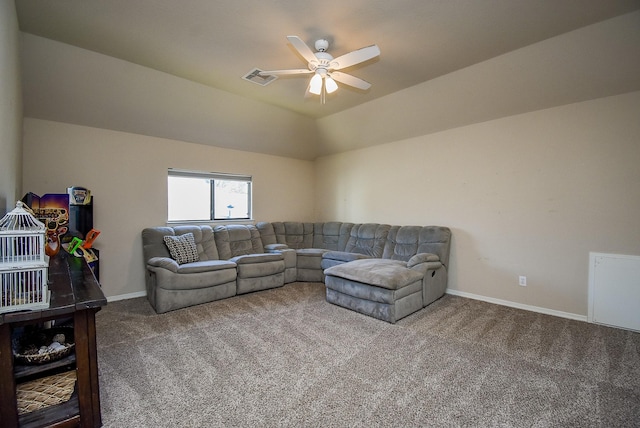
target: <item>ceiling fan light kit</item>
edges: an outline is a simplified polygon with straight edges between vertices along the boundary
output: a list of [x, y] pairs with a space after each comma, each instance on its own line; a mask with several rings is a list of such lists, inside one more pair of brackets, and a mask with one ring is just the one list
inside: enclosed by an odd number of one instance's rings
[[311, 78], [309, 88], [309, 92], [316, 95], [320, 95], [322, 87], [323, 82], [322, 81], [322, 76], [318, 73], [317, 73]]
[[338, 89], [337, 82], [363, 90], [368, 90], [372, 84], [357, 77], [338, 71], [361, 63], [380, 56], [380, 50], [375, 44], [340, 56], [334, 59], [332, 55], [326, 52], [330, 43], [324, 39], [317, 40], [314, 46], [317, 52], [313, 52], [298, 36], [287, 36], [288, 40], [296, 50], [307, 62], [308, 69], [297, 69], [262, 71], [258, 74], [262, 77], [284, 75], [313, 74], [308, 87], [308, 92], [315, 95], [320, 95], [321, 102], [325, 103], [325, 94], [331, 94]]
[[338, 89], [338, 86], [336, 82], [332, 78], [327, 76], [325, 79], [325, 88], [327, 93], [330, 94], [334, 92]]

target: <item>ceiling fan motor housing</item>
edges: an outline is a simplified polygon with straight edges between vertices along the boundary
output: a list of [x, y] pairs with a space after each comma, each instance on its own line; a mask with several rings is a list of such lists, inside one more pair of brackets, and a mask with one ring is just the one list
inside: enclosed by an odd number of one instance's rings
[[317, 57], [317, 62], [313, 61], [309, 62], [309, 70], [324, 69], [328, 69], [333, 58], [331, 55], [325, 52], [317, 52], [313, 54]]
[[315, 42], [315, 49], [320, 52], [324, 52], [328, 49], [329, 43], [327, 40], [323, 39], [320, 39]]

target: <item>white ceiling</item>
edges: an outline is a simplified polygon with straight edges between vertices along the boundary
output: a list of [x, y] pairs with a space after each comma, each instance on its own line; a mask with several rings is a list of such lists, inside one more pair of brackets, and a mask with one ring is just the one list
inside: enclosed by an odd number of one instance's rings
[[[91, 0], [15, 0], [21, 31], [107, 55], [232, 93], [285, 108], [312, 118], [320, 118], [427, 81], [572, 30], [640, 9], [639, 0], [286, 0]], [[317, 38], [327, 38], [331, 43], [329, 51], [334, 57], [371, 44], [377, 44], [382, 52], [379, 59], [344, 70], [373, 84], [367, 93], [343, 86], [321, 106], [318, 97], [304, 98], [308, 77], [282, 77], [264, 88], [240, 78], [254, 68], [269, 69], [304, 68], [305, 64], [288, 43], [286, 35], [297, 35], [311, 46]]]

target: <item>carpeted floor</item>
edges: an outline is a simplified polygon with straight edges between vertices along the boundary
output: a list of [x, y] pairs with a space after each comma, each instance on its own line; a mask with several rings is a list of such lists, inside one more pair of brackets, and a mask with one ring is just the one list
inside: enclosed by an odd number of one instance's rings
[[435, 427], [640, 427], [640, 334], [519, 310], [448, 295], [424, 309], [393, 325], [326, 303], [323, 283], [293, 283], [281, 288], [235, 297], [157, 316], [144, 298], [110, 303], [97, 314], [98, 353], [103, 423], [105, 427], [372, 427], [430, 426]]

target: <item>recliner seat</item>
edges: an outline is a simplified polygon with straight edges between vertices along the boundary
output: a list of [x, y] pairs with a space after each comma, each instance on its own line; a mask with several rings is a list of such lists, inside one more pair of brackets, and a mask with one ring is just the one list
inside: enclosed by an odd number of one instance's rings
[[[147, 228], [142, 231], [143, 251], [146, 264], [146, 274], [145, 281], [148, 300], [157, 313], [161, 313], [198, 304], [230, 297], [236, 294], [236, 283], [237, 271], [235, 262], [220, 259], [214, 239], [213, 229], [209, 226], [177, 226], [175, 227], [163, 227]], [[179, 265], [176, 260], [172, 259], [164, 240], [164, 236], [180, 236], [189, 233], [193, 233], [198, 253], [199, 261]]]
[[254, 225], [228, 225], [214, 227], [214, 236], [220, 257], [235, 263], [237, 267], [237, 294], [284, 286], [285, 269], [284, 255], [278, 252], [274, 253], [266, 253], [258, 230]]

